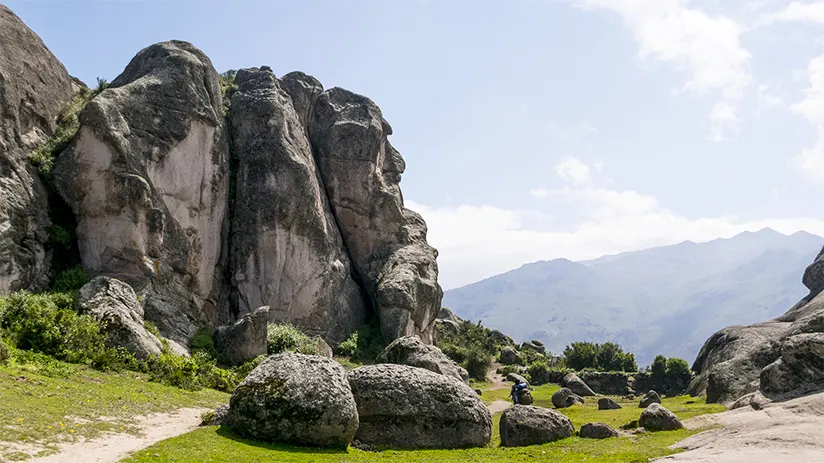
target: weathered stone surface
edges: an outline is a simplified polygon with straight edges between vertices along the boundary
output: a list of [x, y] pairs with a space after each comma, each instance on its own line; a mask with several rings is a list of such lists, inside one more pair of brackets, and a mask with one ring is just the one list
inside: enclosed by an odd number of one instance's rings
[[280, 87], [290, 96], [293, 106], [305, 133], [308, 135], [308, 126], [312, 116], [314, 105], [323, 90], [322, 84], [315, 78], [299, 71], [294, 71], [283, 76], [279, 79]]
[[587, 423], [581, 426], [579, 433], [580, 437], [584, 438], [599, 439], [618, 437], [619, 433], [605, 423], [596, 422], [598, 423]]
[[[238, 313], [242, 314], [261, 305], [270, 305], [270, 320], [274, 322], [291, 322], [309, 334], [323, 336], [336, 342], [345, 340], [356, 327], [364, 322], [367, 312], [364, 298], [352, 274], [351, 264], [321, 184], [304, 125], [292, 102], [298, 99], [303, 116], [307, 115], [318, 89], [308, 76], [292, 74], [279, 82], [269, 69], [252, 68], [239, 70], [234, 80], [238, 88], [231, 99], [232, 127], [235, 174], [235, 202], [232, 216], [231, 251], [230, 266]], [[288, 84], [292, 90], [292, 97], [281, 87]], [[346, 179], [348, 183], [359, 183], [354, 177]]]
[[574, 429], [571, 420], [562, 414], [553, 410], [544, 408], [524, 405], [515, 405], [503, 411], [500, 423], [501, 445], [513, 447], [518, 446], [537, 445], [552, 442], [572, 436]]
[[539, 341], [534, 340], [532, 341], [525, 342], [521, 344], [521, 350], [531, 350], [538, 353], [542, 354], [546, 354], [546, 350], [544, 344]]
[[54, 172], [56, 187], [78, 218], [77, 234], [82, 263], [92, 274], [116, 277], [131, 285], [142, 298], [147, 320], [154, 322], [164, 335], [183, 344], [202, 326], [216, 326], [218, 319], [218, 299], [221, 289], [221, 258], [228, 191], [228, 145], [218, 76], [207, 56], [188, 42], [172, 41], [152, 45], [139, 52], [108, 88], [92, 100], [80, 114], [81, 129], [71, 145], [58, 159]]
[[593, 391], [598, 394], [615, 395], [626, 395], [634, 392], [632, 385], [635, 383], [635, 378], [631, 373], [611, 372], [606, 372], [584, 371], [579, 374], [579, 378]]
[[518, 354], [517, 350], [510, 346], [504, 346], [501, 350], [499, 358], [501, 363], [505, 365], [509, 365], [518, 364], [520, 360]]
[[563, 378], [562, 382], [562, 386], [570, 389], [574, 393], [580, 396], [594, 396], [595, 394], [584, 381], [579, 378], [575, 373], [569, 373]]
[[430, 371], [452, 377], [462, 381], [467, 379], [466, 371], [445, 355], [438, 347], [424, 344], [418, 335], [401, 337], [389, 344], [376, 359], [379, 363], [389, 363], [407, 365], [426, 369]]
[[314, 340], [316, 347], [316, 355], [329, 358], [333, 358], [334, 354], [333, 350], [325, 340], [319, 336], [315, 336]]
[[680, 429], [683, 425], [674, 414], [658, 403], [653, 403], [642, 412], [638, 422], [639, 426], [651, 431], [664, 431]]
[[215, 333], [215, 346], [230, 365], [239, 365], [258, 356], [267, 354], [267, 329], [269, 313], [269, 306], [263, 306], [250, 313], [245, 315], [232, 325], [218, 327]]
[[552, 396], [551, 400], [553, 404], [556, 408], [566, 408], [576, 404], [583, 404], [585, 399], [575, 394], [569, 389], [564, 387], [555, 392]]
[[349, 373], [349, 379], [357, 406], [360, 423], [356, 436], [360, 442], [371, 445], [395, 448], [461, 448], [486, 446], [491, 439], [491, 413], [471, 388], [459, 380], [423, 369], [404, 365], [388, 364], [376, 364], [357, 368]]
[[522, 375], [515, 373], [508, 373], [505, 379], [510, 382], [516, 382], [516, 380], [523, 383], [529, 384], [529, 383]]
[[351, 442], [358, 427], [358, 412], [345, 371], [338, 363], [328, 358], [292, 353], [282, 353], [269, 357], [247, 376], [231, 395], [228, 422], [234, 432], [246, 437], [269, 442], [279, 442], [299, 445], [329, 447], [345, 447]]
[[424, 342], [431, 343], [434, 331], [434, 319], [441, 308], [442, 290], [438, 282], [437, 251], [426, 243], [427, 226], [420, 215], [404, 208], [399, 183], [406, 164], [386, 138], [393, 132], [375, 103], [367, 98], [340, 88], [333, 88], [322, 93], [315, 102], [309, 132], [323, 183], [344, 242], [358, 274], [361, 278], [379, 317], [384, 338], [390, 341], [406, 335], [419, 334]]
[[653, 403], [661, 404], [661, 399], [658, 393], [653, 390], [648, 391], [641, 399], [639, 403], [639, 408], [645, 408], [649, 407]]
[[824, 289], [824, 249], [822, 249], [816, 257], [813, 263], [808, 266], [805, 271], [802, 280], [803, 284], [812, 292], [817, 292]]
[[781, 348], [781, 357], [777, 360], [763, 369], [760, 375], [760, 390], [770, 398], [787, 398], [824, 389], [824, 333], [806, 333], [792, 336], [784, 341]]
[[36, 172], [27, 159], [30, 151], [54, 133], [59, 113], [73, 95], [72, 80], [64, 67], [37, 36], [9, 9], [0, 4], [0, 102], [0, 293], [23, 289], [36, 290], [44, 289], [49, 282], [51, 258], [46, 246], [50, 224], [47, 194]]
[[146, 330], [143, 317], [143, 310], [132, 288], [117, 279], [106, 277], [96, 277], [80, 289], [78, 300], [81, 312], [88, 314], [105, 323], [107, 335], [106, 344], [111, 347], [123, 347], [140, 359], [145, 358], [150, 355], [161, 353], [162, 347], [161, 341]]
[[613, 400], [607, 397], [598, 399], [598, 410], [611, 410], [619, 409], [623, 408], [617, 403]]
[[213, 413], [206, 415], [199, 426], [221, 426], [227, 424], [228, 420], [229, 412], [229, 406], [224, 404], [216, 408]]

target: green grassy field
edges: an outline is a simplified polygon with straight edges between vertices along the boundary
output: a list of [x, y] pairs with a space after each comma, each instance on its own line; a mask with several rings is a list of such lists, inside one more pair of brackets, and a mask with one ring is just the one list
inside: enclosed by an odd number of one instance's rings
[[[259, 443], [234, 436], [228, 430], [215, 427], [202, 428], [191, 433], [161, 442], [124, 461], [131, 463], [160, 462], [198, 463], [203, 462], [249, 463], [254, 462], [312, 463], [317, 462], [407, 462], [411, 463], [490, 462], [507, 462], [524, 459], [528, 461], [555, 462], [621, 463], [640, 462], [672, 453], [667, 447], [691, 435], [694, 431], [683, 430], [643, 434], [605, 440], [591, 440], [574, 437], [550, 444], [518, 448], [499, 448], [498, 424], [501, 414], [495, 414], [493, 421], [493, 439], [489, 447], [464, 450], [366, 452], [351, 448], [346, 451], [309, 449]], [[577, 430], [583, 423], [601, 421], [616, 427], [637, 419], [641, 412], [636, 403], [615, 399], [625, 408], [609, 411], [597, 411], [597, 399], [588, 398], [585, 404], [562, 410], [573, 422]], [[703, 414], [724, 411], [723, 407], [687, 397], [664, 398], [664, 405], [683, 419]], [[533, 393], [535, 405], [551, 407], [550, 397], [559, 387], [554, 385], [536, 387]], [[483, 398], [486, 403], [507, 399], [508, 389], [484, 391]]]
[[58, 443], [93, 438], [104, 432], [135, 432], [133, 417], [151, 412], [167, 412], [186, 407], [199, 407], [212, 408], [219, 404], [228, 402], [229, 394], [208, 389], [192, 392], [147, 381], [134, 372], [104, 373], [80, 366], [53, 361], [46, 364], [37, 363], [20, 365], [0, 366], [0, 461], [15, 461], [27, 458], [28, 454], [19, 450], [24, 447], [28, 450], [38, 450], [41, 455], [52, 453]]

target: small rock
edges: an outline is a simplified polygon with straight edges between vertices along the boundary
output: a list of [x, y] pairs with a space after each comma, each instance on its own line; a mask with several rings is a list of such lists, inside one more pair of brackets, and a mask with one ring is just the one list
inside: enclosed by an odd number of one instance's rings
[[613, 410], [622, 408], [620, 405], [610, 398], [604, 398], [598, 399], [598, 410]]
[[510, 373], [506, 375], [506, 380], [513, 383], [517, 380], [520, 382], [525, 383], [529, 386], [529, 382], [522, 376], [516, 373]]
[[579, 431], [579, 436], [583, 438], [600, 439], [610, 438], [619, 436], [618, 432], [606, 424], [598, 422], [599, 423], [587, 423], [582, 426]]
[[314, 341], [316, 348], [316, 355], [323, 357], [329, 358], [333, 358], [334, 354], [332, 349], [326, 341], [320, 336], [315, 336]]
[[574, 428], [570, 419], [562, 414], [551, 409], [522, 405], [514, 405], [503, 412], [500, 422], [501, 446], [518, 446], [537, 445], [552, 442], [572, 436]]
[[674, 414], [658, 403], [652, 403], [642, 412], [638, 422], [640, 426], [648, 430], [655, 431], [664, 431], [681, 429], [683, 426], [679, 419]]
[[651, 390], [641, 398], [639, 405], [639, 408], [646, 408], [650, 405], [654, 403], [661, 404], [661, 399], [657, 392]]
[[573, 393], [570, 389], [566, 388], [562, 388], [555, 392], [552, 397], [551, 400], [553, 404], [556, 408], [566, 408], [576, 404], [583, 404], [584, 402], [583, 398]]

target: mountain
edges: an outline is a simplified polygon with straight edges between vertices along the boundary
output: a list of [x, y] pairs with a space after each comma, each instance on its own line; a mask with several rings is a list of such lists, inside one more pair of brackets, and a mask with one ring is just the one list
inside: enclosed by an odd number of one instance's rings
[[684, 242], [674, 245], [602, 257], [594, 260], [577, 262], [561, 259], [531, 263], [520, 268], [479, 282], [445, 292], [443, 304], [462, 318], [482, 321], [485, 326], [503, 331], [517, 340], [540, 339], [552, 351], [561, 352], [568, 343], [576, 341], [614, 341], [636, 354], [639, 365], [648, 365], [657, 353], [692, 360], [707, 337], [723, 326], [752, 323], [780, 315], [808, 292], [799, 278], [824, 244], [823, 238], [802, 231], [788, 236], [769, 229], [756, 232], [745, 232], [728, 239], [720, 239], [705, 243]]

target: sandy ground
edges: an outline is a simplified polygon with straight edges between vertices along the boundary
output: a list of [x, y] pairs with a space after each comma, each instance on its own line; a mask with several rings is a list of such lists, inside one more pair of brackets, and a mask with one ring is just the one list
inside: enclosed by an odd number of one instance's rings
[[496, 413], [504, 411], [512, 405], [510, 402], [502, 400], [497, 400], [489, 404], [488, 408], [493, 415]]
[[747, 407], [718, 414], [701, 416], [684, 422], [686, 427], [693, 429], [711, 426], [723, 426], [723, 428], [705, 431], [676, 444], [672, 448], [684, 448], [686, 452], [656, 460], [669, 462], [720, 463], [742, 462], [761, 463], [824, 463], [824, 392], [784, 402], [770, 404], [759, 411]]
[[45, 457], [26, 460], [32, 463], [115, 463], [126, 457], [132, 452], [143, 449], [159, 441], [186, 433], [196, 428], [201, 421], [200, 415], [205, 410], [188, 408], [169, 413], [162, 413], [136, 417], [136, 421], [141, 430], [140, 435], [120, 434], [108, 434], [92, 440], [62, 445], [58, 453]]

